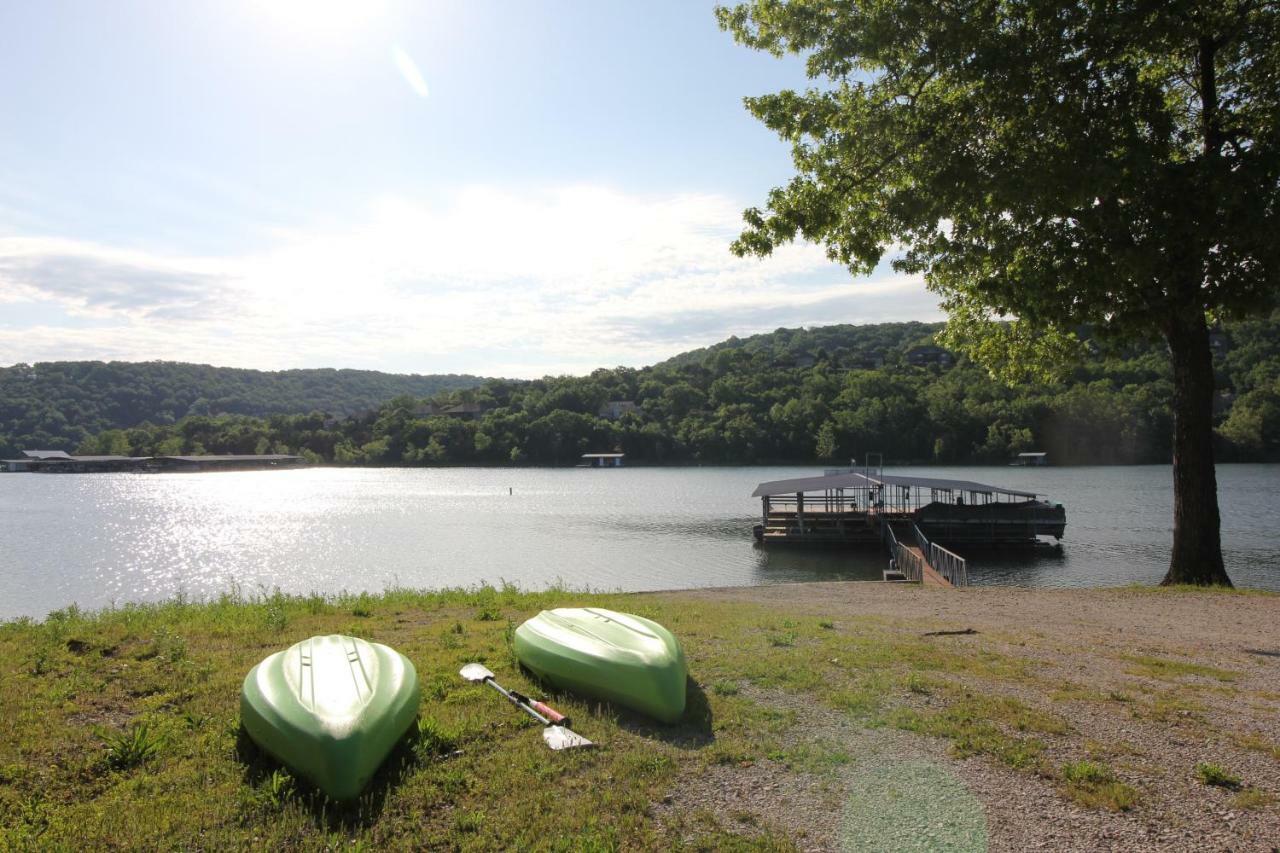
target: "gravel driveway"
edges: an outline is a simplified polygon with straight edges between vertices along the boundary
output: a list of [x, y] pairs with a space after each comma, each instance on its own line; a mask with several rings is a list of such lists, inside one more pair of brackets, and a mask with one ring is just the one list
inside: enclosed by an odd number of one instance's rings
[[[1065, 795], [1061, 778], [1012, 769], [985, 757], [954, 759], [946, 741], [887, 728], [870, 729], [803, 697], [760, 694], [760, 701], [790, 706], [795, 715], [792, 738], [811, 743], [838, 743], [856, 758], [831, 773], [798, 773], [766, 760], [743, 767], [715, 767], [680, 782], [659, 809], [709, 810], [725, 823], [767, 826], [812, 850], [1280, 850], [1280, 596], [1145, 590], [936, 589], [877, 583], [819, 583], [661, 593], [683, 599], [751, 602], [825, 619], [873, 617], [888, 630], [917, 635], [946, 631], [930, 640], [1018, 658], [1034, 665], [1034, 682], [964, 684], [976, 691], [996, 691], [1068, 719], [1069, 732], [1047, 737], [1049, 766], [1090, 759], [1102, 760], [1141, 795], [1132, 809], [1085, 808]], [[1197, 777], [1196, 765], [1207, 762], [1226, 768], [1242, 782], [1238, 790], [1206, 785]], [[906, 700], [925, 711], [945, 699], [915, 695]]]

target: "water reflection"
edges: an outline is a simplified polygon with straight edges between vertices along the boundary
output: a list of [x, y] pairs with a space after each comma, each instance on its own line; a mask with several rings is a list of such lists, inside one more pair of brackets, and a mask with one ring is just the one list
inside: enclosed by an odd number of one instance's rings
[[[173, 596], [214, 597], [235, 588], [249, 593], [278, 587], [290, 592], [380, 590], [392, 585], [433, 588], [507, 580], [532, 589], [558, 582], [576, 588], [635, 590], [819, 580], [879, 579], [888, 557], [876, 551], [760, 549], [750, 536], [760, 506], [749, 495], [758, 482], [814, 474], [811, 468], [688, 468], [603, 471], [572, 469], [313, 470], [153, 475], [0, 475], [0, 511], [7, 539], [0, 553], [0, 618], [43, 614], [73, 602], [88, 607]], [[899, 469], [895, 472], [984, 481], [1044, 493], [1068, 507], [1067, 533], [1061, 553], [970, 554], [970, 575], [975, 584], [1081, 586], [1157, 582], [1167, 567], [1172, 511], [1168, 467], [1074, 469]], [[1280, 589], [1280, 534], [1271, 520], [1280, 490], [1280, 466], [1219, 466], [1224, 552], [1229, 573], [1239, 585]]]
[[757, 560], [754, 582], [758, 584], [784, 582], [859, 580], [883, 580], [883, 570], [888, 567], [888, 555], [873, 549], [781, 549], [757, 544], [753, 546]]

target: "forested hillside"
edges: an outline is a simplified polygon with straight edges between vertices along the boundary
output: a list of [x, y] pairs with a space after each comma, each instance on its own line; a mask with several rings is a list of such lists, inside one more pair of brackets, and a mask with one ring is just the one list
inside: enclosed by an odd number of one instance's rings
[[22, 364], [0, 369], [0, 456], [10, 456], [25, 448], [73, 450], [89, 437], [109, 429], [134, 427], [145, 422], [161, 426], [187, 417], [228, 414], [258, 416], [319, 411], [344, 416], [373, 408], [400, 394], [424, 396], [480, 384], [483, 378], [463, 375], [398, 375], [372, 371], [321, 369], [269, 372], [173, 362], [132, 363], [87, 361]]
[[[912, 323], [788, 330], [724, 342], [645, 369], [600, 369], [585, 377], [550, 377], [530, 382], [491, 380], [476, 388], [439, 394], [429, 401], [406, 394], [373, 413], [335, 423], [322, 416], [191, 417], [171, 425], [106, 433], [82, 446], [82, 452], [152, 453], [295, 451], [317, 460], [354, 464], [569, 464], [584, 452], [623, 450], [631, 463], [730, 463], [844, 461], [872, 450], [903, 462], [1004, 462], [1020, 451], [1045, 450], [1056, 464], [1168, 462], [1170, 451], [1170, 380], [1167, 353], [1159, 346], [1093, 356], [1061, 383], [1006, 387], [963, 359], [922, 365], [912, 365], [913, 348], [929, 343], [938, 326]], [[1280, 459], [1280, 314], [1270, 319], [1229, 325], [1217, 337], [1220, 459]], [[611, 420], [601, 415], [610, 401], [631, 401], [636, 406]], [[467, 410], [450, 414], [441, 409], [465, 403]]]

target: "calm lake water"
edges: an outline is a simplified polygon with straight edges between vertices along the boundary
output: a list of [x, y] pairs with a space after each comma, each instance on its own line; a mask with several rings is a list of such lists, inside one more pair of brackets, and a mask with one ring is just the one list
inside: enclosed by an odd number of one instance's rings
[[[378, 591], [393, 585], [430, 588], [508, 581], [529, 589], [559, 582], [576, 589], [641, 590], [843, 579], [878, 579], [888, 557], [878, 553], [760, 549], [750, 536], [760, 505], [749, 494], [760, 481], [819, 474], [817, 467], [746, 468], [578, 469], [344, 469], [190, 474], [0, 475], [0, 618], [43, 615], [74, 602], [85, 609], [174, 596], [211, 597], [235, 589], [250, 594], [278, 587], [286, 592]], [[1171, 522], [1171, 472], [1167, 466], [1075, 468], [894, 468], [885, 471], [974, 480], [1044, 494], [1067, 507], [1067, 529], [1060, 554], [971, 557], [970, 579], [976, 585], [1101, 586], [1158, 582], [1167, 567]], [[1280, 590], [1280, 465], [1223, 465], [1219, 469], [1224, 549], [1229, 573], [1237, 585]]]

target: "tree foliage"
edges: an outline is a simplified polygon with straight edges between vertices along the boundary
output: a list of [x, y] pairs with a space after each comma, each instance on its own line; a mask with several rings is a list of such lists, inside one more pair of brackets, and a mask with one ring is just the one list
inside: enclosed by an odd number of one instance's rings
[[[1141, 346], [1090, 355], [1064, 378], [1012, 387], [993, 379], [985, 369], [963, 358], [953, 367], [910, 365], [907, 353], [936, 334], [940, 326], [908, 323], [792, 329], [725, 342], [643, 369], [602, 369], [582, 377], [553, 377], [527, 382], [494, 379], [475, 389], [444, 393], [427, 401], [405, 394], [375, 410], [342, 420], [317, 414], [254, 418], [238, 415], [192, 416], [171, 424], [107, 430], [80, 445], [83, 452], [136, 454], [299, 452], [314, 460], [350, 465], [567, 465], [586, 452], [625, 451], [629, 462], [647, 464], [732, 464], [839, 461], [877, 451], [898, 462], [1004, 463], [1021, 451], [1046, 450], [1055, 463], [1127, 463], [1169, 461], [1171, 371], [1158, 346]], [[1279, 318], [1228, 325], [1229, 338], [1238, 346], [1219, 360], [1223, 451], [1243, 460], [1280, 458], [1280, 425], [1265, 406], [1280, 370]], [[484, 408], [477, 419], [464, 419], [429, 413], [465, 400]], [[614, 421], [599, 416], [603, 404], [612, 400], [634, 400], [637, 409]], [[1230, 388], [1241, 394], [1233, 408]]]
[[1009, 377], [1035, 372], [1074, 349], [1072, 335], [1080, 323], [1116, 340], [1165, 339], [1173, 366], [1174, 543], [1168, 582], [1227, 583], [1221, 556], [1215, 474], [1211, 455], [1213, 379], [1206, 318], [1245, 317], [1274, 307], [1280, 286], [1280, 6], [1268, 0], [1113, 0], [1074, 3], [1063, 0], [862, 0], [754, 0], [717, 11], [720, 23], [747, 47], [803, 55], [815, 87], [746, 99], [750, 111], [791, 145], [797, 176], [769, 193], [767, 208], [746, 210], [746, 227], [733, 249], [741, 254], [764, 254], [798, 237], [822, 243], [831, 257], [859, 273], [873, 270], [892, 245], [906, 247], [891, 260], [898, 270], [923, 274], [953, 319], [948, 340]]
[[24, 449], [73, 449], [91, 436], [108, 429], [126, 429], [143, 424], [169, 424], [189, 416], [244, 415], [256, 416], [323, 411], [336, 415], [347, 415], [370, 409], [399, 394], [425, 396], [446, 390], [472, 387], [484, 381], [479, 377], [460, 375], [397, 375], [371, 371], [320, 369], [267, 372], [171, 362], [132, 363], [87, 361], [22, 364], [0, 369], [0, 456], [9, 457]]

